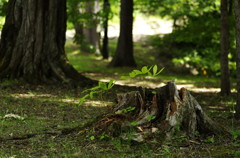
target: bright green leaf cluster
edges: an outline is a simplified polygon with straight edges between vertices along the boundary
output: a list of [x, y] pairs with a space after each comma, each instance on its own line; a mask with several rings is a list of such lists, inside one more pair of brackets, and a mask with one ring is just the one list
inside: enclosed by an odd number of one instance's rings
[[149, 117], [148, 115], [146, 119], [149, 121], [151, 121], [155, 119], [156, 117], [157, 116], [149, 115]]
[[108, 81], [110, 82], [100, 82], [99, 80], [98, 85], [98, 86], [88, 89], [82, 92], [83, 93], [87, 91], [90, 91], [89, 94], [84, 95], [81, 99], [80, 97], [79, 104], [80, 105], [82, 105], [85, 100], [85, 99], [89, 97], [91, 99], [93, 99], [93, 95], [95, 94], [102, 93], [105, 91], [107, 91], [112, 88], [115, 84], [115, 81], [113, 80]]
[[122, 110], [123, 113], [127, 113], [136, 109], [135, 107], [130, 107], [132, 106], [128, 107]]
[[162, 72], [164, 68], [163, 68], [159, 70], [158, 69], [157, 65], [153, 65], [155, 66], [151, 66], [149, 69], [147, 66], [142, 67], [141, 71], [139, 70], [134, 70], [128, 74], [130, 75], [128, 76], [122, 76], [121, 79], [127, 79], [136, 77], [140, 75], [146, 75], [154, 77], [158, 75]]

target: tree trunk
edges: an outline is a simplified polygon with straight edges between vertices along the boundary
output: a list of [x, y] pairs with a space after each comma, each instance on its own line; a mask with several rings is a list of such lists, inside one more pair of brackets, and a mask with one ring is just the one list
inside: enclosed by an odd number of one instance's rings
[[148, 138], [153, 136], [158, 137], [159, 135], [161, 140], [169, 139], [178, 132], [180, 134], [184, 136], [193, 137], [195, 136], [197, 132], [204, 135], [221, 135], [232, 136], [226, 129], [209, 118], [195, 99], [190, 93], [190, 92], [183, 88], [179, 91], [178, 91], [174, 82], [169, 82], [166, 86], [159, 88], [155, 90], [149, 90], [141, 89], [138, 91], [134, 91], [127, 93], [122, 94], [118, 94], [118, 105], [114, 109], [115, 114], [112, 114], [107, 116], [95, 124], [95, 130], [99, 135], [105, 134], [112, 136], [119, 136], [126, 139], [126, 131], [135, 131], [130, 139], [132, 139], [140, 142]]
[[72, 22], [74, 26], [75, 32], [74, 38], [74, 42], [80, 45], [82, 44], [84, 39], [83, 30], [83, 22], [81, 22], [81, 15], [83, 14], [81, 3], [78, 1], [68, 1], [68, 20]]
[[100, 35], [97, 31], [98, 20], [97, 19], [95, 14], [99, 11], [99, 0], [91, 0], [93, 1], [89, 1], [85, 2], [85, 4], [86, 10], [85, 10], [87, 15], [91, 15], [92, 19], [88, 19], [89, 21], [87, 25], [88, 26], [85, 26], [83, 30], [84, 36], [84, 38], [85, 42], [86, 42], [94, 47], [95, 51], [95, 53], [100, 54], [100, 47], [99, 49], [100, 43]]
[[240, 119], [240, 4], [239, 0], [235, 0], [235, 10], [236, 26], [236, 57], [237, 73], [237, 102], [235, 110], [236, 108], [236, 115], [235, 115], [237, 119]]
[[133, 24], [133, 0], [121, 0], [120, 22], [120, 34], [119, 36], [118, 43], [115, 55], [113, 59], [110, 64], [110, 66], [117, 67], [125, 66], [134, 67], [136, 66], [133, 55], [133, 38], [132, 34]]
[[229, 47], [229, 29], [228, 25], [229, 21], [228, 16], [229, 12], [228, 11], [228, 0], [221, 0], [221, 95], [229, 95], [230, 93], [230, 76], [228, 59]]
[[5, 23], [2, 32], [0, 46], [0, 78], [23, 79], [29, 82], [34, 83], [54, 81], [67, 82], [75, 81], [88, 82], [90, 80], [81, 75], [68, 63], [64, 49], [66, 25], [66, 0], [26, 0], [22, 1], [14, 0], [9, 0], [8, 5], [8, 9]]
[[109, 0], [104, 0], [103, 8], [104, 16], [104, 20], [103, 24], [104, 30], [104, 35], [103, 39], [102, 52], [103, 59], [108, 59], [109, 55], [108, 40], [108, 22], [109, 18], [110, 6]]

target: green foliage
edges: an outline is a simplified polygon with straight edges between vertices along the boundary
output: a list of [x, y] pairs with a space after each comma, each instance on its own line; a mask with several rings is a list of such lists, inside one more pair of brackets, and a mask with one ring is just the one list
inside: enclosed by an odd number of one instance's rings
[[[220, 0], [207, 1], [201, 0], [188, 1], [176, 0], [154, 0], [149, 2], [149, 7], [157, 14], [162, 17], [167, 17], [173, 21], [173, 32], [163, 37], [156, 36], [152, 38], [151, 44], [157, 49], [159, 50], [159, 56], [169, 60], [169, 65], [174, 64], [176, 68], [190, 72], [194, 72], [191, 70], [195, 70], [195, 74], [209, 76], [213, 75], [218, 77], [220, 74], [220, 63], [219, 65], [220, 57]], [[230, 69], [232, 76], [236, 76], [235, 54], [235, 40], [234, 19], [232, 14], [229, 19], [230, 37], [230, 44], [229, 57]], [[151, 9], [145, 9], [148, 10], [151, 12]], [[178, 72], [178, 70], [174, 69]]]
[[[83, 91], [82, 93], [88, 92], [89, 90], [89, 93], [84, 95], [84, 96], [79, 99], [79, 104], [77, 105], [82, 105], [86, 98], [88, 98], [93, 99], [94, 95], [95, 94], [99, 94], [105, 92], [109, 90], [115, 85], [115, 81], [114, 80], [110, 80], [108, 83], [99, 81], [97, 86], [94, 87]], [[154, 65], [149, 68], [146, 66], [142, 67], [141, 71], [139, 70], [134, 70], [128, 74], [130, 75], [128, 76], [123, 76], [120, 78], [124, 79], [133, 78], [140, 75], [146, 75], [146, 74], [150, 76], [155, 77], [160, 74], [163, 70], [165, 68], [163, 68], [159, 70], [158, 69], [157, 65]], [[119, 113], [124, 112], [124, 113], [135, 110], [135, 107], [129, 107], [123, 110]]]
[[149, 69], [147, 66], [142, 67], [142, 69], [140, 70], [134, 70], [131, 72], [130, 72], [128, 76], [122, 76], [121, 79], [127, 79], [136, 77], [142, 75], [146, 75], [150, 76], [155, 77], [160, 74], [163, 70], [165, 68], [163, 68], [159, 70], [158, 69], [157, 65], [153, 65], [155, 66], [151, 66]]
[[214, 143], [215, 141], [214, 137], [213, 136], [208, 138], [204, 140], [203, 141], [203, 142], [208, 143]]
[[156, 117], [157, 116], [150, 115], [149, 116], [148, 115], [146, 119], [149, 121], [149, 122], [155, 119]]
[[133, 126], [137, 126], [138, 122], [136, 121], [134, 121], [130, 123], [132, 127]]
[[95, 136], [90, 136], [90, 138], [88, 138], [92, 141], [95, 140]]
[[0, 18], [2, 15], [2, 17], [6, 16], [7, 10], [7, 8], [8, 0], [0, 0]]
[[[188, 18], [187, 23], [179, 26], [175, 28], [171, 34], [166, 35], [162, 38], [156, 36], [151, 38], [151, 43], [155, 48], [159, 50], [159, 56], [164, 57], [181, 69], [192, 70], [197, 70], [196, 74], [203, 75], [212, 76], [210, 75], [219, 76], [220, 74], [220, 34], [219, 32], [220, 28], [219, 13], [214, 12], [210, 12], [194, 17]], [[230, 41], [231, 45], [229, 58], [231, 75], [236, 76], [236, 65], [234, 64], [235, 52], [235, 47], [233, 43], [235, 39], [231, 37]], [[231, 30], [231, 35], [234, 35], [234, 30]], [[233, 28], [233, 22], [230, 23], [231, 28]]]
[[234, 140], [236, 140], [238, 138], [240, 138], [240, 130], [234, 130], [232, 131], [231, 132]]
[[97, 94], [102, 93], [109, 90], [114, 86], [115, 82], [114, 80], [110, 80], [110, 81], [106, 83], [107, 82], [103, 82], [99, 81], [98, 84], [99, 85], [94, 87], [83, 91], [82, 93], [88, 92], [89, 90], [89, 93], [85, 95], [81, 98], [80, 97], [79, 104], [77, 105], [82, 105], [86, 98], [94, 99], [92, 98], [94, 98], [94, 94]]
[[137, 108], [133, 107], [129, 106], [131, 107], [127, 107], [127, 108], [121, 110], [123, 113], [127, 113], [135, 110]]

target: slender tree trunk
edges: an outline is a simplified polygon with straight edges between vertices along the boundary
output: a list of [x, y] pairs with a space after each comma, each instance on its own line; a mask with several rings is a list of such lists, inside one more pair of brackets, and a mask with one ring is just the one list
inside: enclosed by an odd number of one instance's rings
[[229, 47], [229, 29], [228, 22], [229, 24], [228, 13], [228, 0], [221, 0], [221, 95], [229, 95], [230, 93], [230, 76], [228, 59]]
[[[94, 46], [95, 50], [95, 53], [100, 54], [100, 47], [99, 49], [100, 43], [100, 35], [97, 31], [97, 27], [98, 23], [96, 18], [95, 16], [91, 16], [94, 18], [88, 20], [90, 20], [90, 25], [85, 27], [84, 28], [83, 32], [84, 34], [84, 38], [85, 42], [86, 42], [91, 45]], [[87, 1], [85, 7], [86, 5], [86, 13], [90, 15], [96, 14], [99, 10], [99, 0], [93, 0], [91, 1]]]
[[69, 64], [64, 51], [66, 24], [66, 0], [26, 0], [22, 1], [16, 0], [9, 0], [8, 5], [8, 10], [5, 23], [2, 32], [0, 47], [0, 78], [23, 79], [29, 82], [34, 83], [54, 81], [66, 82], [77, 81], [85, 82], [90, 80], [79, 74], [70, 64]]
[[74, 42], [80, 45], [82, 44], [84, 39], [83, 30], [83, 24], [80, 20], [81, 16], [83, 13], [81, 6], [81, 3], [78, 1], [70, 1], [72, 2], [68, 2], [69, 11], [68, 13], [69, 15], [68, 19], [69, 17], [68, 21], [69, 20], [73, 23], [75, 31], [74, 40]]
[[133, 25], [133, 0], [121, 0], [120, 22], [120, 35], [118, 40], [117, 49], [114, 57], [110, 64], [110, 66], [117, 67], [126, 66], [135, 67], [136, 65], [133, 55], [133, 37], [132, 33]]
[[237, 102], [235, 110], [236, 108], [236, 115], [235, 115], [237, 119], [240, 119], [240, 2], [239, 0], [235, 0], [235, 10], [236, 26], [236, 56], [237, 72]]
[[103, 8], [104, 12], [104, 21], [103, 25], [104, 29], [104, 35], [102, 49], [102, 53], [103, 59], [108, 59], [109, 55], [108, 40], [108, 22], [109, 18], [110, 6], [109, 0], [104, 0]]

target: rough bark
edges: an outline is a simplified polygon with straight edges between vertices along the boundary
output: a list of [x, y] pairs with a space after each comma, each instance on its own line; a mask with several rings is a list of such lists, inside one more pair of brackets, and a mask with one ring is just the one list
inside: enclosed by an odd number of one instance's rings
[[236, 108], [236, 115], [235, 115], [237, 119], [240, 119], [240, 4], [239, 0], [235, 0], [234, 6], [235, 10], [236, 32], [236, 57], [237, 73], [237, 102], [235, 110]]
[[26, 0], [22, 1], [16, 0], [9, 0], [8, 5], [8, 10], [5, 23], [2, 32], [0, 46], [0, 78], [23, 79], [32, 83], [47, 82], [51, 81], [70, 82], [75, 81], [88, 82], [90, 80], [81, 75], [69, 64], [64, 51], [66, 24], [66, 0]]
[[104, 16], [104, 20], [103, 24], [104, 30], [104, 34], [102, 48], [101, 54], [102, 52], [103, 59], [108, 59], [109, 55], [108, 42], [108, 22], [109, 18], [110, 6], [109, 0], [104, 0], [103, 8]]
[[221, 0], [221, 95], [229, 95], [230, 93], [230, 79], [229, 62], [228, 58], [229, 50], [229, 29], [228, 22], [229, 24], [228, 13], [229, 15], [228, 8], [228, 0]]
[[120, 33], [117, 46], [116, 52], [114, 57], [110, 64], [110, 66], [117, 67], [127, 66], [130, 67], [135, 67], [136, 65], [133, 55], [133, 38], [132, 34], [133, 24], [133, 0], [121, 0], [120, 19]]
[[177, 132], [184, 136], [187, 136], [191, 138], [195, 136], [197, 131], [198, 132], [203, 135], [223, 135], [230, 136], [230, 134], [225, 128], [220, 125], [216, 123], [208, 117], [194, 97], [190, 93], [190, 92], [183, 88], [179, 91], [178, 91], [174, 82], [169, 82], [166, 86], [159, 88], [155, 90], [147, 90], [141, 89], [138, 91], [134, 91], [118, 95], [118, 105], [114, 109], [114, 114], [108, 116], [96, 123], [95, 127], [95, 131], [113, 136], [119, 136], [125, 138], [126, 131], [132, 131], [128, 129], [133, 129], [136, 133], [130, 138], [137, 141], [143, 141], [148, 138], [154, 136], [160, 136], [160, 140], [169, 140]]

